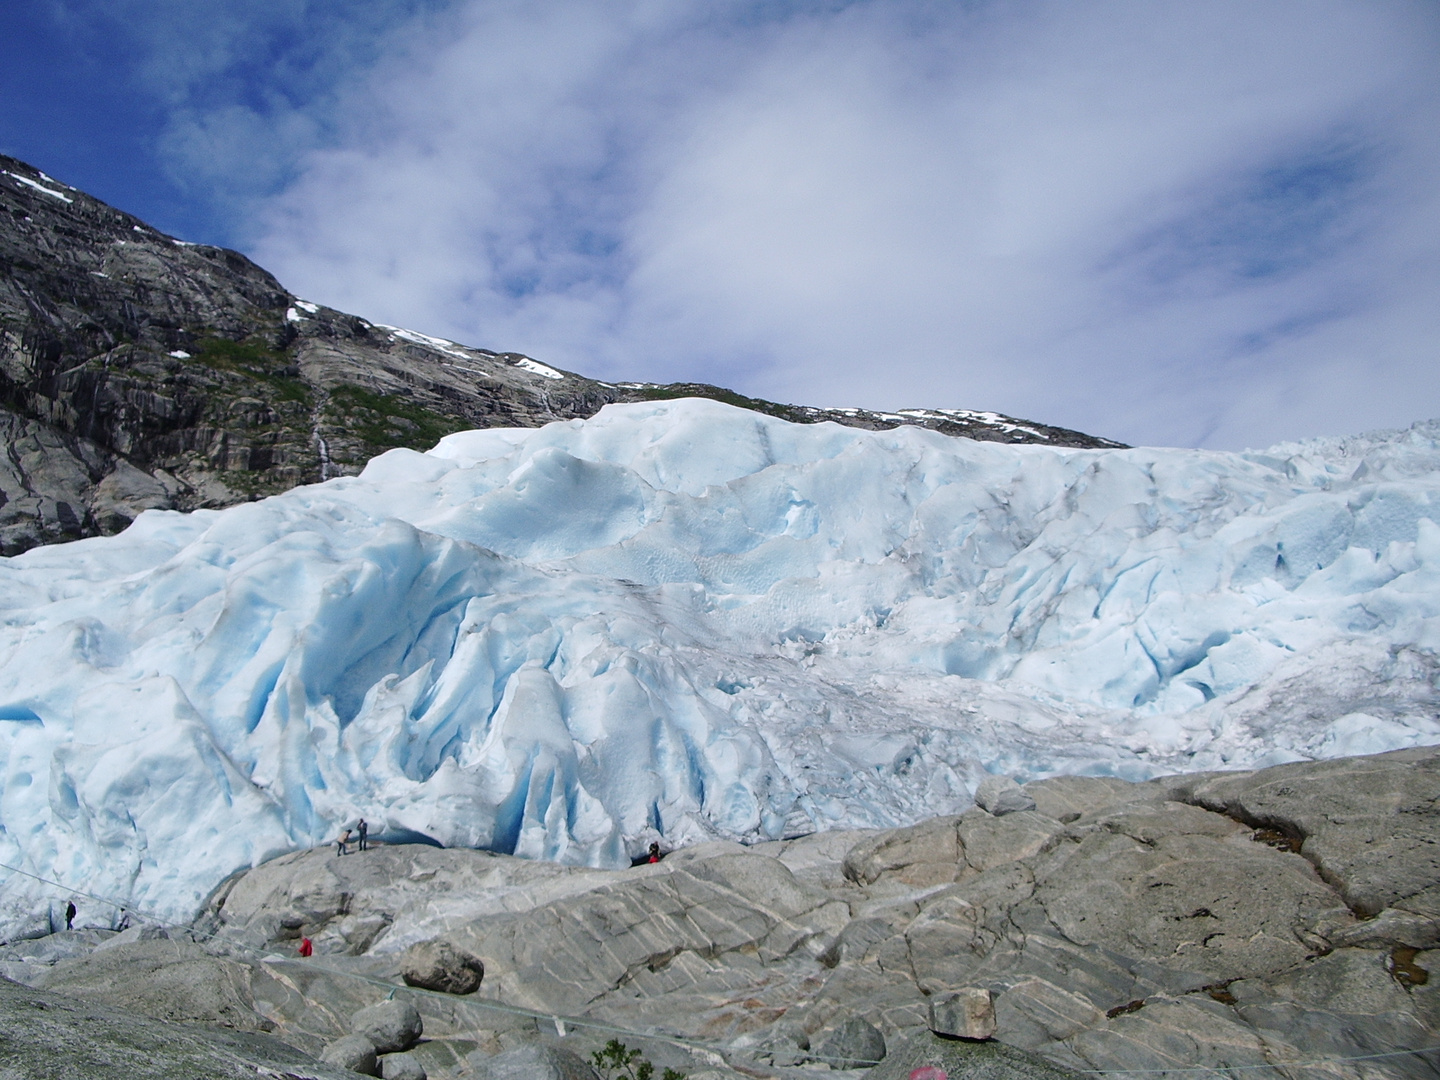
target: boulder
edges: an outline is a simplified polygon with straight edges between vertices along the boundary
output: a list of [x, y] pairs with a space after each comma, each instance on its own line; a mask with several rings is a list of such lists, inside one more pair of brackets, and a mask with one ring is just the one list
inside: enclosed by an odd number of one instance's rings
[[407, 1053], [385, 1054], [380, 1060], [382, 1080], [427, 1080], [426, 1070], [417, 1057]]
[[482, 960], [442, 939], [434, 939], [411, 946], [402, 956], [401, 975], [406, 984], [440, 992], [459, 995], [472, 993], [480, 987], [485, 971]]
[[353, 1034], [364, 1036], [372, 1042], [379, 1053], [386, 1054], [407, 1050], [417, 1042], [423, 1031], [423, 1022], [417, 1010], [408, 1002], [390, 999], [360, 1010], [353, 1015], [351, 1025]]
[[801, 1024], [782, 1019], [759, 1036], [745, 1035], [731, 1045], [753, 1047], [763, 1055], [768, 1055], [772, 1064], [779, 1067], [792, 1067], [806, 1064], [811, 1059], [807, 1053], [811, 1048], [809, 1034]]
[[363, 1035], [352, 1034], [343, 1037], [327, 1045], [321, 1055], [322, 1061], [359, 1074], [371, 1076], [381, 1076], [377, 1060], [376, 1045]]
[[1035, 810], [1037, 805], [1034, 798], [1020, 787], [1012, 778], [1001, 776], [989, 776], [978, 785], [974, 798], [976, 805], [997, 817], [1014, 812]]
[[883, 1033], [863, 1019], [853, 1018], [844, 1022], [823, 1039], [815, 1053], [816, 1059], [836, 1069], [850, 1069], [867, 1068], [883, 1060], [886, 1055], [886, 1045]]
[[938, 1035], [971, 1040], [985, 1040], [993, 1037], [996, 1030], [995, 1010], [990, 991], [984, 988], [968, 987], [943, 996], [932, 997], [929, 1006], [929, 1027]]
[[591, 1065], [573, 1052], [558, 1047], [539, 1045], [526, 1045], [489, 1057], [474, 1052], [467, 1059], [474, 1069], [473, 1080], [601, 1080]]

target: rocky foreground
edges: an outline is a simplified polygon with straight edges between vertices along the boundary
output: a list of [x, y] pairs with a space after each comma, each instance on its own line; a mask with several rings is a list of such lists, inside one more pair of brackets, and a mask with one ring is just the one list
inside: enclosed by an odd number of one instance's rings
[[[1190, 775], [1134, 784], [1096, 777], [986, 783], [973, 810], [894, 831], [828, 833], [757, 846], [704, 844], [627, 871], [599, 871], [419, 845], [382, 847], [340, 858], [330, 849], [294, 853], [229, 880], [192, 930], [80, 930], [0, 947], [0, 973], [31, 988], [0, 984], [0, 1076], [13, 1077], [242, 1075], [169, 1062], [208, 1044], [217, 1062], [250, 1061], [248, 1075], [335, 1077], [339, 1042], [361, 1043], [358, 1013], [389, 998], [417, 1009], [424, 1036], [413, 1047], [349, 1063], [393, 1077], [589, 1076], [588, 1057], [613, 1037], [693, 1079], [821, 1074], [874, 1062], [876, 1080], [934, 1064], [953, 1076], [1059, 1076], [1071, 1071], [1189, 1070], [1202, 1065], [1236, 1076], [1433, 1077], [1440, 1066], [1440, 1043], [1440, 889], [1440, 747], [1237, 773]], [[958, 991], [990, 996], [996, 1033], [990, 1042], [942, 1041], [931, 1034], [936, 1006]], [[466, 964], [484, 980], [469, 994], [404, 986], [418, 955]], [[69, 1050], [55, 1019], [72, 1014], [88, 1041]], [[138, 1038], [148, 1055], [143, 1068], [125, 1056]], [[307, 937], [316, 955], [295, 955]]]

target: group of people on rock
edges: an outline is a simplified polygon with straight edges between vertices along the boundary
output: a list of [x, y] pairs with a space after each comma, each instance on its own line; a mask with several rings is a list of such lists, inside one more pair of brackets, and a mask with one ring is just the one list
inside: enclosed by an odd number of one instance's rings
[[[337, 857], [351, 853], [350, 848], [353, 838], [358, 852], [368, 850], [368, 837], [369, 827], [367, 822], [362, 816], [353, 830], [349, 828], [344, 828], [336, 839]], [[302, 936], [298, 949], [298, 955], [307, 958], [313, 955], [314, 945], [309, 936]]]
[[364, 851], [368, 849], [368, 822], [362, 817], [353, 831], [349, 828], [344, 829], [337, 839], [337, 857], [350, 853], [349, 848], [353, 835], [358, 845], [357, 850]]

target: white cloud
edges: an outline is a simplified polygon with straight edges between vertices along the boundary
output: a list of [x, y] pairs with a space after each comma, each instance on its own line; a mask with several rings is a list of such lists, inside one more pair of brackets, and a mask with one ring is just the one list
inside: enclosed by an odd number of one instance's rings
[[1424, 5], [1249, 3], [1186, 5], [856, 3], [837, 10], [585, 0], [538, 5], [476, 1], [416, 28], [325, 105], [308, 149], [296, 159], [296, 180], [265, 204], [250, 250], [295, 290], [372, 318], [531, 355], [601, 377], [705, 379], [766, 396], [806, 403], [991, 408], [1134, 441], [1233, 446], [1406, 422], [1440, 412], [1440, 382], [1431, 377], [1439, 335], [1440, 225], [1435, 9]]

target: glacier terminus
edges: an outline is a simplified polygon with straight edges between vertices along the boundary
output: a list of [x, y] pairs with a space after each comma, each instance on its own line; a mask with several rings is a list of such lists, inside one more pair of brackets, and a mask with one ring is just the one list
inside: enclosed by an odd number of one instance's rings
[[1111, 775], [1128, 778], [1364, 754], [1440, 741], [1440, 424], [1235, 453], [1166, 449], [1073, 449], [974, 442], [911, 426], [881, 431], [787, 421], [701, 399], [610, 405], [588, 420], [451, 434], [427, 453], [394, 449], [347, 476], [222, 510], [144, 512], [124, 533], [32, 550], [0, 562], [0, 864], [0, 917], [7, 937], [49, 930], [57, 880], [177, 921], [191, 918], [225, 876], [283, 852], [325, 843], [361, 815], [379, 837], [473, 847], [578, 865], [619, 867], [657, 838], [669, 847], [715, 837], [751, 842], [840, 827], [895, 826], [964, 809], [984, 776]]

